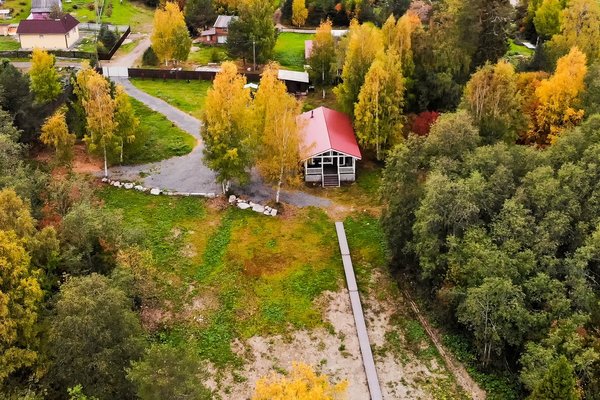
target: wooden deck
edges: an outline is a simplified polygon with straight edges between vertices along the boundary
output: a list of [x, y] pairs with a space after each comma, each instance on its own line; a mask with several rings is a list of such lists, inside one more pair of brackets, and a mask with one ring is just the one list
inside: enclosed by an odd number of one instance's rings
[[342, 222], [336, 222], [336, 228], [340, 250], [341, 254], [353, 313], [362, 356], [364, 369], [366, 374], [371, 400], [382, 400], [382, 393], [379, 382], [371, 348], [356, 281], [344, 227]]

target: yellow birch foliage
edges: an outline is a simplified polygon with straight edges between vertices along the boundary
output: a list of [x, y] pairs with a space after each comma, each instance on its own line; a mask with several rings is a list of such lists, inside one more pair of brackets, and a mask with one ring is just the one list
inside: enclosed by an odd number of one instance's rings
[[252, 400], [338, 400], [347, 398], [348, 381], [345, 380], [336, 384], [332, 384], [327, 376], [322, 374], [317, 374], [309, 365], [294, 362], [290, 373], [288, 377], [278, 377], [276, 374], [269, 377], [264, 377], [258, 380]]
[[292, 7], [292, 23], [298, 27], [303, 26], [308, 16], [308, 10], [306, 6], [305, 0], [293, 0]]
[[114, 104], [115, 102], [115, 113], [114, 118], [118, 127], [117, 131], [116, 131], [119, 138], [120, 154], [120, 161], [123, 162], [124, 148], [125, 143], [131, 143], [135, 141], [137, 132], [139, 125], [139, 120], [135, 115], [135, 113], [129, 97], [121, 85], [116, 85]]
[[581, 122], [584, 116], [584, 110], [578, 109], [579, 97], [585, 88], [584, 80], [587, 73], [586, 56], [575, 46], [567, 55], [558, 60], [555, 72], [551, 77], [541, 82], [536, 91], [536, 95], [539, 104], [535, 113], [536, 123], [536, 136], [540, 144], [552, 143], [564, 129], [574, 126]]
[[394, 50], [399, 54], [403, 69], [404, 76], [411, 75], [414, 69], [412, 45], [412, 38], [414, 32], [422, 28], [421, 20], [418, 15], [411, 11], [409, 11], [396, 21], [392, 14], [385, 23], [382, 28], [383, 43], [386, 50]]
[[42, 104], [55, 100], [62, 91], [59, 75], [55, 68], [55, 57], [43, 50], [36, 48], [32, 52], [31, 70], [29, 71], [30, 81], [30, 87], [35, 96], [35, 102]]
[[251, 100], [249, 90], [244, 89], [246, 78], [238, 74], [236, 65], [232, 62], [225, 62], [216, 76], [212, 88], [208, 90], [202, 117], [203, 126], [201, 133], [205, 146], [204, 151], [205, 161], [209, 167], [216, 172], [218, 181], [223, 184], [223, 190], [227, 189], [229, 182], [234, 179], [243, 182], [248, 179], [247, 171], [252, 162], [253, 148], [251, 134], [252, 130], [249, 107]]
[[257, 127], [255, 133], [259, 143], [257, 159], [257, 166], [262, 176], [268, 181], [278, 185], [276, 200], [278, 203], [281, 184], [297, 184], [299, 175], [300, 149], [302, 142], [301, 130], [297, 122], [297, 117], [300, 113], [301, 107], [299, 102], [287, 92], [285, 84], [278, 79], [278, 65], [270, 64], [264, 71], [261, 79], [259, 88], [256, 94], [253, 106], [254, 118]]
[[159, 8], [155, 11], [153, 29], [151, 36], [152, 47], [159, 60], [166, 63], [171, 60], [184, 61], [187, 59], [191, 46], [191, 41], [185, 21], [184, 16], [178, 5], [172, 2], [167, 2], [163, 8]]
[[360, 25], [356, 20], [352, 20], [349, 31], [347, 35], [347, 47], [344, 59], [342, 74], [342, 83], [334, 89], [337, 100], [342, 110], [348, 114], [352, 114], [360, 91], [365, 79], [366, 74], [377, 55], [383, 48], [383, 38], [380, 29], [369, 23]]
[[48, 145], [54, 148], [56, 152], [56, 159], [61, 162], [68, 163], [72, 160], [73, 154], [73, 148], [76, 138], [74, 134], [69, 133], [68, 126], [66, 121], [65, 110], [62, 108], [57, 110], [54, 114], [47, 118], [42, 127], [41, 130], [40, 140], [46, 145]]
[[6, 189], [0, 192], [0, 322], [0, 384], [10, 375], [20, 368], [32, 366], [38, 357], [35, 350], [36, 338], [36, 325], [38, 314], [38, 305], [43, 296], [36, 274], [30, 267], [30, 257], [25, 249], [25, 238], [34, 233], [33, 220], [26, 206], [18, 197], [14, 191]]
[[567, 7], [563, 11], [560, 19], [561, 23], [561, 33], [553, 37], [549, 45], [552, 50], [561, 54], [565, 54], [570, 49], [575, 46], [586, 55], [588, 60], [592, 62], [600, 58], [600, 1], [596, 0], [570, 0]]
[[394, 49], [386, 52], [380, 52], [367, 73], [354, 110], [355, 127], [358, 139], [364, 145], [375, 150], [377, 159], [382, 159], [388, 147], [400, 137], [404, 118], [402, 113], [404, 104], [405, 80], [402, 75], [399, 55]]

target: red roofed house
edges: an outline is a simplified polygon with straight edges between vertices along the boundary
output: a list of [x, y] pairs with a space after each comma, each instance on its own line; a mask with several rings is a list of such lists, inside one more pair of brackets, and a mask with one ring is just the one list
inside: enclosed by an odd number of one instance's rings
[[343, 113], [324, 107], [320, 107], [311, 111], [305, 112], [298, 117], [299, 123], [304, 132], [304, 139], [303, 148], [307, 152], [304, 156], [305, 182], [319, 182], [324, 186], [340, 186], [340, 182], [354, 182], [356, 175], [356, 161], [362, 158], [353, 129], [350, 118]]
[[226, 44], [228, 35], [228, 30], [230, 23], [238, 17], [236, 16], [219, 15], [216, 20], [212, 28], [201, 32], [201, 41], [205, 43], [212, 44]]
[[17, 33], [21, 44], [21, 48], [26, 49], [40, 48], [44, 49], [57, 50], [57, 49], [66, 50], [79, 40], [79, 33], [78, 29], [79, 21], [69, 14], [65, 14], [61, 19], [30, 19], [20, 21], [17, 29]]

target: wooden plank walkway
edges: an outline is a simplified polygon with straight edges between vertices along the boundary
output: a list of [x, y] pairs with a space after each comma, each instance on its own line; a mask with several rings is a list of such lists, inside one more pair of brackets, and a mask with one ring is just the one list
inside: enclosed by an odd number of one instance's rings
[[336, 222], [336, 229], [349, 293], [361, 352], [371, 400], [382, 400], [382, 394], [370, 344], [362, 307], [359, 295], [353, 267], [344, 227], [343, 222]]

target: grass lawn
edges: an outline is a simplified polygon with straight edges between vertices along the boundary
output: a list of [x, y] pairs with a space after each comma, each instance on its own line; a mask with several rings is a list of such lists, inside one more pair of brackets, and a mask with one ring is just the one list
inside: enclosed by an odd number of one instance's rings
[[509, 49], [508, 51], [509, 55], [518, 55], [516, 54], [522, 55], [528, 57], [530, 57], [534, 55], [535, 51], [526, 47], [522, 45], [518, 45], [513, 39], [509, 39]]
[[197, 51], [191, 51], [188, 58], [187, 62], [203, 65], [210, 63], [223, 61], [228, 60], [227, 50], [223, 47], [217, 46], [194, 46], [193, 49], [197, 49]]
[[[133, 30], [138, 30], [144, 27], [146, 28], [151, 27], [153, 15], [153, 10], [141, 3], [129, 0], [123, 0], [123, 3], [119, 0], [107, 0], [106, 7], [111, 1], [113, 5], [112, 15], [108, 18], [107, 14], [107, 6], [104, 10], [103, 21], [109, 23], [119, 25], [131, 25]], [[95, 22], [95, 10], [88, 8], [88, 5], [93, 5], [95, 1], [89, 0], [73, 0], [71, 3], [63, 2], [63, 10], [73, 15], [81, 22]], [[13, 8], [13, 19], [2, 21], [6, 23], [14, 23], [27, 18], [30, 12], [31, 6], [31, 0], [6, 0], [2, 8]]]
[[20, 42], [16, 40], [9, 36], [0, 36], [0, 51], [4, 51], [17, 50], [20, 48]]
[[140, 121], [140, 133], [145, 139], [142, 146], [132, 143], [130, 151], [126, 152], [125, 164], [138, 164], [158, 161], [176, 156], [185, 155], [192, 151], [196, 142], [195, 138], [174, 125], [162, 115], [150, 109], [140, 102], [132, 98], [131, 101], [135, 112]]
[[[195, 344], [200, 355], [219, 366], [235, 365], [241, 362], [231, 348], [233, 339], [247, 339], [254, 335], [285, 334], [291, 330], [324, 326], [321, 307], [313, 302], [325, 290], [338, 290], [343, 284], [341, 261], [336, 245], [336, 236], [333, 221], [320, 209], [303, 209], [291, 218], [268, 218], [262, 215], [233, 208], [221, 211], [207, 206], [204, 200], [193, 198], [157, 197], [131, 192], [106, 188], [100, 193], [108, 207], [123, 210], [126, 224], [141, 233], [146, 247], [152, 251], [162, 282], [166, 283], [162, 293], [175, 317], [162, 332], [161, 339], [176, 344], [186, 342]], [[203, 306], [189, 315], [189, 305], [199, 301], [201, 297]], [[378, 251], [365, 250], [365, 256], [370, 257]]]
[[184, 80], [167, 80], [135, 79], [131, 79], [131, 82], [138, 88], [153, 96], [157, 97], [199, 119], [204, 105], [207, 90], [211, 87], [212, 81], [192, 81], [188, 82]]
[[290, 33], [280, 33], [277, 39], [274, 50], [274, 61], [277, 61], [282, 67], [293, 70], [304, 71], [303, 67], [305, 63], [304, 56], [304, 44], [306, 40], [310, 40], [314, 38], [314, 34]]

